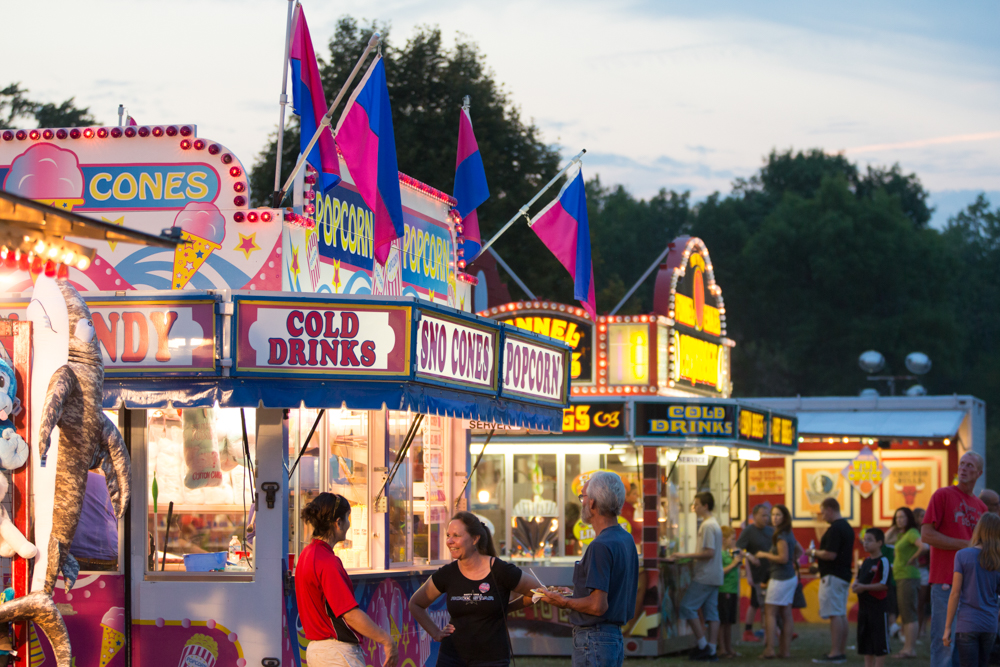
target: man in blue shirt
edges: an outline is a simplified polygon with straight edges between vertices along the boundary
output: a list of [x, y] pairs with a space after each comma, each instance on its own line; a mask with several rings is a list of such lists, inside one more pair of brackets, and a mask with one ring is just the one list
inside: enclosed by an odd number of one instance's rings
[[624, 660], [624, 648], [621, 627], [633, 616], [638, 582], [638, 557], [633, 539], [617, 522], [626, 497], [626, 491], [619, 475], [600, 470], [594, 473], [584, 485], [579, 497], [582, 507], [582, 520], [593, 527], [596, 537], [587, 548], [581, 561], [576, 564], [573, 577], [574, 591], [571, 599], [554, 592], [547, 593], [544, 599], [555, 607], [570, 609], [570, 622], [574, 625], [572, 667], [621, 667]]

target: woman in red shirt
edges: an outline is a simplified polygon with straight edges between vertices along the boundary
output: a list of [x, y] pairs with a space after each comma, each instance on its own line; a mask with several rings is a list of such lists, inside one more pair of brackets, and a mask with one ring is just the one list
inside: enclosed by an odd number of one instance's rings
[[360, 646], [360, 635], [368, 638], [381, 645], [386, 656], [382, 667], [396, 667], [397, 649], [390, 635], [373, 621], [358, 605], [353, 593], [353, 586], [340, 559], [332, 550], [335, 544], [345, 539], [350, 526], [350, 505], [347, 499], [337, 494], [321, 493], [302, 510], [301, 518], [313, 527], [313, 538], [299, 556], [295, 571], [295, 589], [299, 615], [306, 638], [310, 641], [307, 647], [307, 659], [310, 667], [366, 667], [366, 660]]

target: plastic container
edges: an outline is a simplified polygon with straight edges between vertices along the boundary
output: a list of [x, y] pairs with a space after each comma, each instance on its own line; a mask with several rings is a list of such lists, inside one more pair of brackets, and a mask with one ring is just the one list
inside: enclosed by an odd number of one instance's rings
[[227, 552], [211, 552], [213, 553], [195, 554], [188, 554], [184, 555], [185, 570], [188, 572], [197, 572], [220, 571], [225, 569], [227, 557]]

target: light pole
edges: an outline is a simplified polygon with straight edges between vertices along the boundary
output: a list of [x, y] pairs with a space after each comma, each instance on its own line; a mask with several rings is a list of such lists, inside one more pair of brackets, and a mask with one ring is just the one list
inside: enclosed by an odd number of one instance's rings
[[[868, 350], [860, 355], [858, 361], [859, 367], [868, 374], [867, 381], [886, 381], [890, 391], [890, 395], [894, 396], [896, 392], [896, 380], [916, 380], [920, 376], [928, 373], [932, 366], [930, 358], [922, 352], [911, 352], [905, 359], [905, 365], [912, 375], [874, 375], [886, 367], [885, 357], [879, 352], [875, 350]], [[922, 386], [918, 384], [912, 386], [906, 391], [906, 395], [915, 396], [924, 395], [926, 392]], [[861, 395], [865, 395], [868, 390], [864, 390]]]

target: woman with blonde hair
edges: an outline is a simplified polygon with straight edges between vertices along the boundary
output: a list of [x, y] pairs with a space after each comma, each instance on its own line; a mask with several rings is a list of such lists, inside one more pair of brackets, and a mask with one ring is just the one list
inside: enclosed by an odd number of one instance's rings
[[997, 632], [997, 620], [1000, 611], [1000, 516], [990, 513], [984, 513], [975, 527], [969, 548], [959, 550], [955, 555], [953, 580], [943, 637], [944, 646], [950, 646], [952, 625], [957, 613], [955, 641], [959, 664], [965, 667], [987, 667]]

